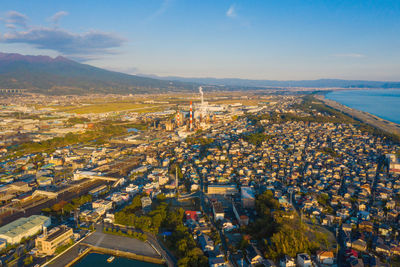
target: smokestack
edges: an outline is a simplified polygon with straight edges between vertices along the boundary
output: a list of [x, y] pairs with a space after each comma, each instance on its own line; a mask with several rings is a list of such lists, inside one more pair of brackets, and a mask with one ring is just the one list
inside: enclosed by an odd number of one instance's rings
[[178, 109], [177, 112], [177, 125], [180, 126], [180, 114]]
[[190, 131], [194, 130], [193, 129], [193, 115], [192, 112], [193, 114], [192, 109], [192, 101], [190, 101]]

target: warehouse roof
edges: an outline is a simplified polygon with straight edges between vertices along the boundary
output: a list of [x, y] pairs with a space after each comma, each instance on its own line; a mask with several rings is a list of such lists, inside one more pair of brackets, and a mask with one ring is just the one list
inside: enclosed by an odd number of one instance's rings
[[50, 218], [45, 216], [39, 215], [33, 215], [27, 218], [21, 218], [14, 221], [2, 227], [0, 227], [0, 235], [3, 235], [11, 237], [15, 237], [39, 225], [41, 225], [45, 223], [45, 222]]

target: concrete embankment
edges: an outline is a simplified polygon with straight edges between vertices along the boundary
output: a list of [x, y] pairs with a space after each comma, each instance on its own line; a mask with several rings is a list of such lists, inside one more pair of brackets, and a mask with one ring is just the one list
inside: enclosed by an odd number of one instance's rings
[[165, 260], [160, 256], [158, 251], [153, 248], [152, 246], [145, 242], [132, 238], [121, 236], [106, 234], [100, 230], [91, 233], [90, 235], [80, 241], [61, 255], [58, 256], [50, 262], [46, 264], [52, 267], [57, 267], [72, 266], [75, 264], [89, 253], [94, 252], [112, 255], [142, 261], [159, 264], [164, 264]]
[[[117, 257], [121, 257], [136, 260], [146, 262], [163, 265], [164, 263], [165, 265], [165, 260], [158, 258], [151, 257], [142, 255], [138, 255], [134, 253], [130, 252], [117, 250], [113, 249], [98, 247], [89, 245], [90, 252], [100, 253], [103, 254], [112, 255]], [[75, 263], [80, 260], [80, 259], [69, 265], [67, 266], [71, 266]]]

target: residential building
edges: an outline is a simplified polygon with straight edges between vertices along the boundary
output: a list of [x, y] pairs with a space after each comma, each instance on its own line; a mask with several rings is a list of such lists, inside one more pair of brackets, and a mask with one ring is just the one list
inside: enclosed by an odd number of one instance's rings
[[311, 267], [312, 265], [311, 259], [309, 255], [305, 253], [301, 253], [297, 255], [297, 262], [298, 266], [303, 267]]
[[214, 218], [217, 222], [217, 220], [223, 220], [224, 218], [224, 214], [225, 216], [224, 210], [221, 203], [219, 202], [214, 202], [212, 205], [213, 212], [214, 216]]
[[208, 185], [208, 189], [207, 194], [211, 195], [216, 194], [229, 195], [233, 195], [237, 193], [238, 191], [236, 187], [236, 185]]
[[241, 203], [243, 208], [254, 208], [255, 202], [255, 198], [254, 189], [250, 187], [241, 187]]

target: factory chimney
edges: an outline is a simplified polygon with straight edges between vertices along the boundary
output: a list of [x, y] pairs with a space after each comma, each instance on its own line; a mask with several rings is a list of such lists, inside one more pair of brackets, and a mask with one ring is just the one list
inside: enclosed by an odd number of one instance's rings
[[190, 101], [190, 131], [194, 130], [193, 129], [193, 115], [192, 112], [193, 114], [192, 109], [192, 101]]
[[180, 126], [180, 114], [178, 109], [177, 112], [177, 126]]

